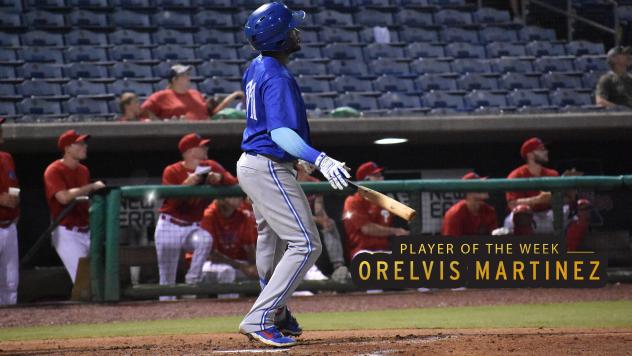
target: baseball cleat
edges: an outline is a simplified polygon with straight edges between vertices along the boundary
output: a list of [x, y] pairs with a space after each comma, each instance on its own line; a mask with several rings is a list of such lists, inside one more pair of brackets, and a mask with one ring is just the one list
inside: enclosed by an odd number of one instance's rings
[[260, 331], [245, 333], [251, 340], [255, 340], [260, 342], [266, 345], [276, 347], [286, 347], [293, 346], [297, 344], [296, 340], [294, 338], [285, 336], [274, 326]]
[[302, 329], [295, 318], [292, 315], [288, 309], [286, 309], [286, 315], [285, 319], [274, 324], [284, 335], [295, 336], [300, 336], [302, 333]]

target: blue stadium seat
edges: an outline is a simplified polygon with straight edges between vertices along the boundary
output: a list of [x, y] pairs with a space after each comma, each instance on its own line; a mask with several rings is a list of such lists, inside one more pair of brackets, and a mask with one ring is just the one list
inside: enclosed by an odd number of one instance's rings
[[574, 64], [575, 70], [582, 72], [592, 71], [603, 72], [608, 72], [609, 68], [606, 57], [604, 56], [583, 56], [575, 59]]
[[192, 7], [192, 6], [194, 2], [193, 0], [155, 0], [155, 5], [160, 7], [167, 8], [183, 8]]
[[[301, 29], [300, 36], [301, 43], [316, 43], [321, 42], [323, 41], [319, 41], [319, 32], [315, 30], [303, 29]], [[241, 33], [236, 36], [238, 41], [239, 39], [245, 43], [248, 43], [248, 41], [243, 34], [242, 35]]]
[[153, 43], [159, 45], [171, 44], [184, 45], [193, 45], [194, 41], [193, 34], [189, 32], [180, 31], [173, 29], [162, 28], [152, 34]]
[[[163, 61], [169, 60], [180, 61], [188, 61], [196, 59], [196, 55], [193, 49], [177, 45], [162, 45], [153, 49], [154, 58]], [[232, 56], [232, 59], [236, 59], [236, 54], [233, 49], [231, 49], [224, 47], [220, 56], [223, 58], [230, 59], [229, 56]], [[206, 54], [205, 50], [207, 46], [214, 46], [212, 45], [205, 45], [198, 49], [198, 55]], [[209, 59], [213, 57], [205, 57]]]
[[253, 49], [251, 45], [247, 44], [237, 49], [237, 57], [236, 59], [246, 60], [250, 60], [258, 56], [259, 54], [260, 53]]
[[510, 57], [506, 58], [501, 58], [495, 59], [491, 61], [493, 70], [494, 72], [505, 73], [509, 72], [528, 73], [533, 72], [533, 68], [531, 62], [527, 60], [522, 60], [518, 58], [513, 58]]
[[374, 43], [374, 44], [369, 45], [364, 48], [364, 56], [366, 60], [369, 60], [381, 58], [404, 58], [404, 51], [403, 47], [399, 46], [389, 45], [391, 44]]
[[114, 94], [118, 96], [125, 92], [132, 92], [136, 94], [141, 97], [146, 97], [150, 96], [153, 92], [153, 85], [149, 82], [143, 82], [131, 79], [120, 79], [108, 85], [108, 92]]
[[391, 1], [389, 0], [355, 0], [355, 4], [356, 6], [367, 7], [367, 6], [374, 7], [387, 7], [391, 5]]
[[502, 76], [499, 81], [500, 88], [507, 90], [522, 89], [535, 89], [540, 88], [540, 81], [538, 76], [534, 75], [526, 75], [522, 73], [509, 72]]
[[[175, 64], [177, 64], [175, 62], [165, 61], [153, 66], [153, 76], [159, 78], [168, 78], [171, 71], [171, 67]], [[197, 67], [192, 67], [190, 72], [191, 76], [197, 76], [198, 71]]]
[[436, 24], [441, 25], [449, 26], [466, 25], [472, 24], [471, 14], [467, 12], [464, 12], [451, 9], [445, 9], [439, 11], [435, 13], [434, 17]]
[[374, 86], [377, 91], [384, 92], [412, 93], [416, 91], [414, 83], [412, 79], [408, 79], [400, 78], [392, 76], [379, 76], [374, 82]]
[[452, 6], [462, 7], [466, 5], [465, 0], [428, 0], [428, 4], [437, 6], [441, 7]]
[[8, 13], [3, 13], [3, 14], [0, 18], [0, 27], [10, 28], [21, 27], [22, 25], [22, 19], [20, 14]]
[[605, 53], [603, 43], [597, 43], [586, 41], [573, 41], [566, 44], [566, 50], [567, 54], [576, 56], [593, 55], [602, 55]]
[[109, 42], [114, 45], [137, 45], [148, 46], [152, 44], [152, 40], [149, 33], [144, 32], [140, 32], [126, 29], [121, 29], [109, 34]]
[[57, 65], [45, 63], [26, 63], [18, 68], [18, 75], [22, 78], [62, 78], [62, 72], [61, 68]]
[[528, 55], [539, 57], [544, 56], [561, 56], [565, 55], [564, 46], [561, 44], [543, 41], [532, 41], [526, 45], [526, 51]]
[[127, 62], [118, 62], [113, 65], [110, 69], [110, 76], [117, 78], [152, 78], [153, 76], [151, 66], [138, 64]]
[[632, 6], [627, 5], [629, 6], [618, 6], [618, 15], [621, 22], [628, 23], [632, 22]]
[[288, 69], [295, 75], [322, 75], [327, 74], [327, 70], [325, 64], [302, 59], [296, 59], [291, 61], [288, 65]]
[[16, 116], [17, 113], [15, 107], [14, 103], [9, 101], [1, 101], [0, 99], [0, 116], [7, 118], [6, 117]]
[[99, 8], [107, 8], [110, 6], [108, 0], [67, 0], [69, 6], [74, 7]]
[[468, 94], [464, 97], [466, 106], [470, 110], [474, 110], [481, 107], [503, 107], [507, 106], [505, 95], [491, 92], [487, 91], [480, 91], [476, 90]]
[[92, 63], [73, 63], [65, 68], [67, 76], [71, 78], [80, 78], [103, 79], [108, 78], [107, 68], [104, 66], [96, 65]]
[[24, 61], [29, 62], [40, 62], [63, 63], [63, 56], [61, 50], [53, 48], [45, 47], [23, 47], [20, 52], [21, 52], [21, 57]]
[[[235, 49], [222, 44], [208, 44], [202, 46], [198, 48], [195, 55], [193, 54], [187, 57], [181, 58], [185, 60], [189, 59], [194, 59], [196, 58], [205, 60], [214, 59], [230, 60], [238, 58]], [[180, 59], [178, 58], [171, 58], [165, 55], [164, 59]]]
[[538, 107], [545, 107], [550, 105], [548, 96], [546, 92], [529, 90], [514, 90], [507, 94], [506, 98], [508, 105], [515, 107], [527, 107], [531, 106]]
[[197, 66], [197, 71], [200, 76], [205, 77], [240, 77], [241, 73], [238, 65], [216, 60], [207, 60], [209, 61], [204, 61], [201, 65]]
[[235, 44], [235, 37], [233, 33], [228, 31], [213, 30], [205, 29], [201, 29], [196, 33], [194, 35], [194, 42], [199, 45], [210, 44]]
[[537, 72], [541, 72], [543, 73], [552, 71], [563, 72], [568, 72], [573, 71], [573, 63], [571, 59], [566, 58], [544, 57], [536, 59], [533, 63], [534, 70]]
[[[64, 8], [68, 6], [66, 0], [25, 0], [24, 4], [26, 8], [36, 9], [45, 9], [60, 8]], [[5, 4], [1, 4], [5, 1], [0, 1], [1, 6], [4, 8]], [[6, 1], [7, 4], [10, 1]], [[16, 1], [19, 2], [21, 1]]]
[[150, 49], [136, 46], [134, 45], [122, 45], [118, 46], [112, 47], [108, 49], [110, 59], [116, 61], [147, 61], [152, 59], [152, 55]]
[[485, 59], [467, 58], [462, 58], [460, 59], [456, 59], [452, 62], [451, 66], [453, 71], [457, 73], [492, 73], [491, 65], [490, 61]]
[[439, 91], [432, 91], [422, 96], [422, 101], [426, 107], [435, 108], [450, 108], [459, 111], [464, 111], [465, 109], [463, 98], [462, 96], [445, 92]]
[[67, 62], [103, 62], [109, 60], [105, 49], [101, 47], [85, 46], [74, 46], [66, 49], [64, 53]]
[[597, 71], [588, 71], [590, 72], [585, 72], [582, 77], [582, 84], [584, 88], [596, 88], [597, 83], [600, 78], [605, 72]]
[[59, 102], [37, 98], [26, 98], [17, 104], [19, 114], [32, 115], [61, 115], [61, 110]]
[[369, 65], [371, 69], [373, 74], [378, 75], [385, 75], [406, 76], [410, 76], [411, 72], [408, 63], [402, 61], [398, 61], [393, 59], [382, 58], [371, 61]]
[[342, 13], [337, 11], [327, 9], [317, 13], [313, 15], [315, 23], [321, 26], [330, 25], [328, 26], [334, 25], [343, 26], [353, 24], [353, 18], [351, 14], [346, 13]]
[[456, 82], [452, 76], [448, 76], [440, 74], [425, 74], [418, 77], [415, 81], [417, 89], [424, 92], [432, 91], [436, 90], [443, 91], [453, 91], [457, 90]]
[[406, 48], [406, 53], [409, 58], [436, 58], [445, 57], [444, 47], [440, 45], [433, 45], [425, 43], [410, 43]]
[[303, 94], [303, 98], [305, 106], [307, 110], [327, 110], [325, 111], [331, 110], [335, 108], [335, 104], [333, 98], [324, 96], [317, 94]]
[[323, 58], [323, 56], [321, 52], [321, 47], [317, 46], [302, 44], [301, 46], [301, 50], [293, 54], [293, 58], [310, 59], [318, 59]]
[[363, 10], [355, 14], [355, 24], [371, 27], [376, 26], [393, 26], [393, 17], [391, 13], [387, 11], [383, 11], [372, 9], [363, 9]]
[[355, 60], [333, 60], [328, 63], [327, 67], [329, 74], [335, 75], [364, 76], [369, 74], [368, 68], [366, 63], [354, 61]]
[[328, 80], [321, 79], [317, 79], [313, 77], [307, 76], [299, 76], [297, 79], [298, 84], [302, 92], [309, 93], [323, 93], [330, 92], [331, 90]]
[[31, 80], [26, 80], [19, 85], [19, 90], [21, 94], [25, 97], [45, 97], [58, 96], [62, 95], [61, 85], [57, 83], [53, 83], [40, 79], [33, 79]]
[[219, 93], [231, 93], [235, 91], [241, 90], [241, 82], [238, 80], [228, 80], [224, 78], [214, 77], [205, 80], [199, 84], [200, 91], [208, 96]]
[[[3, 78], [16, 78], [16, 74], [13, 65], [0, 65], [0, 80]], [[18, 76], [23, 79], [23, 76], [19, 72]], [[17, 71], [21, 72], [21, 70]]]
[[593, 104], [593, 100], [590, 94], [589, 94], [571, 89], [559, 89], [549, 93], [549, 97], [551, 104], [559, 107], [570, 106], [576, 106], [589, 105]]
[[443, 107], [445, 108], [436, 108], [432, 109], [426, 113], [429, 116], [441, 116], [458, 115], [459, 111], [455, 109], [451, 108], [447, 108]]
[[346, 9], [351, 8], [353, 4], [351, 0], [321, 0], [320, 4], [326, 8], [341, 8]]
[[363, 55], [362, 48], [358, 46], [354, 46], [346, 44], [330, 44], [322, 48], [322, 53], [324, 57], [331, 59], [344, 59], [357, 60], [359, 61], [363, 60]]
[[433, 18], [431, 13], [418, 11], [410, 9], [403, 9], [395, 14], [395, 23], [400, 26], [421, 27], [430, 26], [434, 25]]
[[[355, 43], [359, 41], [357, 31], [353, 30], [335, 27], [324, 27], [318, 34], [320, 41], [326, 43]], [[303, 32], [301, 32], [301, 40], [303, 40]]]
[[118, 27], [127, 28], [146, 28], [152, 26], [150, 15], [144, 13], [127, 10], [120, 10], [115, 12], [110, 15], [110, 23]]
[[65, 34], [66, 44], [70, 46], [103, 46], [108, 44], [107, 37], [105, 33], [96, 32], [85, 30], [75, 30]]
[[377, 98], [379, 108], [388, 110], [406, 108], [421, 108], [421, 101], [417, 95], [408, 95], [400, 93], [386, 93]]
[[337, 96], [335, 100], [335, 105], [338, 107], [344, 106], [348, 106], [360, 111], [365, 111], [378, 110], [378, 106], [376, 98], [372, 96], [363, 95], [358, 93], [348, 93]]
[[12, 98], [18, 95], [18, 93], [16, 93], [16, 85], [11, 83], [0, 83], [0, 102], [2, 98]]
[[10, 48], [0, 48], [0, 62], [14, 62], [18, 60], [18, 57], [15, 50]]
[[152, 6], [153, 6], [153, 0], [111, 0], [112, 5], [117, 7], [126, 8], [148, 8]]
[[335, 91], [342, 93], [347, 92], [370, 92], [374, 90], [372, 80], [366, 79], [362, 79], [352, 76], [341, 75], [331, 82], [331, 88]]
[[529, 42], [532, 41], [552, 41], [556, 40], [556, 35], [554, 30], [550, 29], [545, 29], [540, 27], [534, 26], [524, 26], [519, 32], [519, 37], [521, 41]]
[[19, 35], [15, 34], [0, 32], [0, 46], [3, 47], [19, 47], [20, 45], [20, 40]]
[[413, 42], [439, 42], [439, 35], [437, 31], [429, 29], [413, 28], [404, 28], [399, 33], [399, 37], [402, 42], [410, 43]]
[[[22, 14], [26, 24], [32, 27], [37, 28], [62, 28], [66, 27], [66, 23], [63, 14], [56, 13], [45, 11], [33, 11]], [[2, 17], [5, 17], [4, 13]]]
[[[359, 33], [360, 42], [368, 44], [377, 42], [375, 38], [375, 33], [373, 28], [364, 28], [363, 30], [359, 31], [358, 35]], [[390, 42], [398, 42], [398, 34], [395, 30], [391, 29], [389, 29]]]
[[477, 73], [466, 73], [456, 80], [458, 89], [463, 90], [469, 91], [474, 90], [498, 90], [498, 84], [495, 78], [487, 76]]
[[76, 10], [68, 15], [69, 22], [72, 26], [77, 27], [103, 28], [108, 26], [109, 24], [106, 14], [91, 11], [83, 10]]
[[506, 28], [494, 27], [487, 27], [479, 30], [479, 35], [480, 41], [484, 43], [499, 42], [516, 42], [518, 38], [517, 39], [517, 34], [514, 30]]
[[291, 9], [301, 9], [310, 8], [315, 6], [315, 1], [317, 0], [291, 0], [287, 1], [283, 2], [288, 5]]
[[524, 46], [522, 45], [503, 42], [492, 42], [494, 43], [489, 43], [486, 47], [488, 57], [494, 58], [503, 57], [518, 57], [526, 55]]
[[576, 75], [572, 75], [561, 73], [557, 73], [553, 72], [545, 74], [541, 77], [541, 81], [544, 86], [548, 89], [553, 90], [561, 88], [566, 89], [577, 89], [582, 88], [581, 77]]
[[71, 114], [95, 114], [93, 115], [107, 114], [109, 111], [108, 106], [106, 101], [99, 100], [95, 100], [90, 98], [72, 98], [64, 103], [64, 112]]
[[[234, 14], [232, 22], [234, 26], [242, 28], [245, 24], [246, 23], [249, 16], [252, 11], [248, 9], [245, 9], [241, 11]], [[312, 18], [308, 15], [306, 18], [306, 22]], [[304, 21], [303, 26], [307, 25]], [[221, 15], [219, 16], [225, 16], [225, 14]]]
[[490, 7], [483, 7], [474, 12], [472, 16], [474, 23], [482, 24], [501, 23], [509, 23], [511, 20], [509, 12], [505, 11], [498, 10]]
[[65, 94], [72, 96], [101, 96], [109, 93], [104, 83], [88, 81], [89, 80], [71, 80], [64, 85], [64, 90]]
[[420, 58], [410, 63], [410, 66], [413, 72], [418, 74], [435, 73], [448, 73], [453, 72], [449, 62], [445, 60], [441, 60], [430, 58]]
[[21, 35], [22, 45], [27, 46], [53, 46], [60, 47], [64, 46], [63, 35], [59, 34], [50, 33], [45, 31], [31, 31]]
[[188, 13], [184, 13], [173, 11], [162, 11], [158, 13], [153, 15], [153, 23], [159, 27], [164, 28], [178, 29], [185, 28], [192, 28], [192, 23], [191, 18]]
[[448, 27], [441, 32], [441, 37], [443, 41], [447, 43], [454, 42], [461, 42], [478, 43], [479, 41], [478, 35], [476, 30], [470, 30], [462, 28], [454, 27]]
[[457, 58], [485, 58], [485, 50], [483, 46], [475, 44], [465, 43], [451, 43], [445, 46], [445, 50], [446, 56]]

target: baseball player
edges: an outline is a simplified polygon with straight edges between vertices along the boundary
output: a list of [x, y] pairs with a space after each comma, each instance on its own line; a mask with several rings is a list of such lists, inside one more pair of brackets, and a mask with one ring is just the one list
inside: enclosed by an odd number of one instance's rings
[[273, 2], [261, 6], [250, 15], [245, 26], [245, 35], [253, 47], [262, 54], [253, 59], [244, 75], [242, 83], [246, 94], [246, 126], [241, 147], [244, 152], [237, 163], [237, 173], [241, 187], [252, 201], [258, 232], [256, 259], [262, 291], [240, 325], [240, 332], [269, 346], [281, 347], [295, 345], [296, 341], [291, 335], [299, 336], [302, 330], [286, 308], [287, 301], [321, 252], [321, 242], [307, 199], [296, 179], [295, 161], [299, 158], [315, 165], [335, 189], [342, 189], [348, 185], [346, 180], [349, 176], [342, 163], [310, 147], [310, 132], [304, 103], [298, 85], [286, 66], [291, 53], [301, 50], [298, 28], [305, 18], [305, 11], [292, 11], [281, 3]]
[[[456, 237], [470, 235], [491, 235], [492, 231], [498, 227], [497, 218], [495, 209], [484, 201], [489, 198], [489, 194], [484, 192], [472, 192], [465, 195], [465, 199], [461, 200], [452, 206], [445, 214], [441, 234], [444, 236], [451, 236]], [[469, 172], [462, 177], [463, 180], [480, 179], [484, 179], [474, 172]]]
[[577, 210], [576, 215], [573, 216], [566, 227], [566, 231], [567, 251], [575, 251], [578, 249], [589, 229], [591, 218], [591, 211], [592, 205], [590, 201], [586, 199], [579, 199], [577, 202]]
[[105, 183], [98, 181], [90, 184], [90, 173], [88, 168], [79, 162], [87, 158], [87, 142], [90, 136], [78, 134], [75, 130], [69, 130], [60, 135], [58, 142], [58, 148], [63, 154], [63, 158], [50, 164], [45, 171], [44, 178], [46, 198], [51, 212], [51, 217], [54, 221], [61, 213], [67, 205], [76, 199], [79, 200], [66, 216], [62, 218], [58, 226], [52, 231], [52, 243], [74, 283], [77, 271], [79, 259], [88, 255], [90, 248], [89, 215], [89, 201], [85, 197], [92, 192], [105, 187]]
[[[155, 232], [155, 242], [158, 262], [160, 285], [174, 285], [176, 281], [177, 266], [182, 249], [193, 252], [191, 265], [185, 277], [186, 283], [193, 284], [198, 283], [201, 279], [203, 265], [212, 247], [213, 237], [205, 230], [200, 228], [199, 224], [205, 209], [210, 204], [210, 199], [202, 197], [191, 198], [169, 198], [165, 199], [161, 208]], [[203, 184], [220, 185], [232, 185], [237, 184], [236, 178], [222, 167], [218, 162], [208, 159], [208, 145], [210, 140], [201, 138], [198, 134], [192, 133], [182, 137], [178, 146], [183, 160], [167, 166], [163, 172], [162, 185], [176, 185], [191, 186]], [[161, 301], [175, 300], [175, 296], [160, 296]]]
[[512, 223], [510, 227], [499, 227], [492, 232], [492, 236], [512, 235], [519, 236], [524, 236], [533, 235], [534, 231], [533, 210], [527, 205], [520, 204], [516, 206], [512, 211]]
[[[19, 203], [20, 205], [18, 179], [15, 171], [15, 167], [13, 159], [10, 153], [0, 151], [0, 265], [0, 305], [12, 304], [16, 304], [17, 300], [17, 291], [19, 279], [19, 269], [18, 238], [16, 224], [20, 214]], [[1, 125], [5, 122], [5, 118], [0, 118], [0, 144], [4, 143], [2, 127]]]

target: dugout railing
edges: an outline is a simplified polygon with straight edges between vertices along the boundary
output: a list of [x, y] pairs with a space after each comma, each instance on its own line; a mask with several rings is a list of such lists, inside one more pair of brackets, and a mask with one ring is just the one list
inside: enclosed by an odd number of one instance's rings
[[[157, 285], [140, 285], [127, 287], [122, 291], [120, 280], [119, 251], [120, 247], [119, 240], [121, 199], [153, 199], [169, 197], [185, 197], [200, 196], [215, 197], [244, 195], [239, 186], [227, 187], [198, 186], [194, 187], [152, 185], [144, 186], [126, 186], [110, 189], [106, 193], [92, 196], [90, 212], [91, 246], [90, 258], [91, 300], [98, 302], [117, 302], [124, 296], [130, 298], [154, 298], [161, 295], [168, 295], [238, 293], [256, 293], [259, 287], [257, 281], [228, 284], [163, 286]], [[569, 190], [611, 191], [629, 189], [632, 185], [632, 175], [625, 176], [582, 176], [551, 178], [471, 180], [447, 179], [392, 180], [379, 182], [361, 182], [366, 186], [384, 193], [413, 193], [408, 204], [417, 209], [421, 207], [421, 192], [496, 192], [540, 190], [551, 192], [554, 221], [553, 234], [561, 238], [564, 234], [563, 217], [564, 193]], [[300, 288], [304, 290], [321, 290], [350, 291], [356, 288], [350, 283], [339, 283], [331, 281], [305, 281]], [[352, 190], [334, 191], [327, 182], [320, 183], [301, 183], [305, 193], [349, 195]], [[417, 230], [422, 223], [420, 214], [411, 224], [411, 232]], [[613, 278], [617, 278], [617, 271], [613, 271]]]

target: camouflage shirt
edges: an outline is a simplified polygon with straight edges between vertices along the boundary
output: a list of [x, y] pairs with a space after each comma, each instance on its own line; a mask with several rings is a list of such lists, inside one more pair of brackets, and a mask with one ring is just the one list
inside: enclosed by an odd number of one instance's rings
[[621, 76], [616, 75], [614, 72], [610, 71], [602, 76], [601, 76], [597, 84], [596, 95], [601, 97], [617, 105], [623, 105], [632, 108], [632, 77], [629, 72]]

